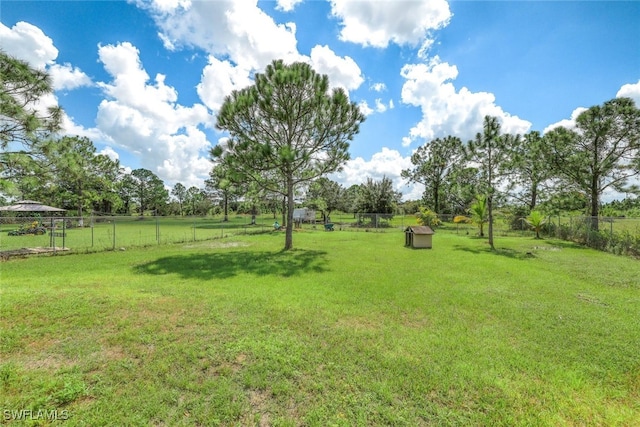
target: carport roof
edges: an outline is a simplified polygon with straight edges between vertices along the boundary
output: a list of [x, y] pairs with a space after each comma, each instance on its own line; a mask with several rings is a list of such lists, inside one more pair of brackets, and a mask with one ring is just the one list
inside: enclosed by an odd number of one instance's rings
[[45, 205], [40, 202], [29, 200], [23, 200], [17, 202], [13, 205], [0, 207], [0, 211], [11, 212], [63, 212], [67, 210], [63, 209]]

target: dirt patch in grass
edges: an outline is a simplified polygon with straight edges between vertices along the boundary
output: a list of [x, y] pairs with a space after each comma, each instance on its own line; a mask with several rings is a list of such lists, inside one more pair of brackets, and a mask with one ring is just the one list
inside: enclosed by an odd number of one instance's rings
[[0, 261], [5, 261], [13, 257], [24, 257], [30, 255], [35, 255], [53, 253], [67, 251], [71, 250], [69, 248], [51, 247], [36, 247], [34, 248], [24, 248], [4, 251], [0, 251]]
[[359, 316], [351, 316], [349, 317], [345, 316], [345, 317], [338, 319], [336, 323], [336, 327], [356, 330], [367, 331], [371, 331], [380, 330], [384, 326], [381, 320], [376, 319], [371, 317]]
[[208, 241], [203, 243], [185, 245], [183, 248], [187, 249], [206, 248], [204, 249], [233, 248], [246, 247], [250, 246], [248, 242], [218, 241]]
[[268, 427], [272, 425], [270, 412], [269, 411], [269, 402], [271, 398], [271, 393], [267, 390], [252, 389], [248, 391], [247, 396], [249, 403], [249, 410], [244, 414], [240, 420], [240, 425], [249, 425], [261, 427]]
[[38, 355], [22, 358], [21, 363], [26, 370], [41, 370], [56, 371], [65, 368], [69, 368], [75, 366], [76, 362], [74, 361], [59, 355], [53, 355]]

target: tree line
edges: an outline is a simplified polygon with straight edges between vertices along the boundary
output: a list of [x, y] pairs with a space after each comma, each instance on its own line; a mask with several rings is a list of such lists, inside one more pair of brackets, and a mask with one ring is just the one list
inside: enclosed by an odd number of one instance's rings
[[[318, 75], [308, 64], [274, 61], [261, 73], [256, 73], [254, 85], [227, 95], [217, 117], [217, 128], [230, 136], [210, 150], [212, 168], [203, 188], [189, 187], [177, 182], [171, 190], [151, 170], [137, 169], [127, 173], [118, 161], [98, 152], [90, 139], [78, 136], [60, 136], [62, 113], [59, 107], [42, 109], [37, 101], [53, 91], [49, 75], [0, 51], [0, 70], [2, 85], [0, 96], [0, 197], [35, 199], [83, 214], [89, 210], [110, 214], [120, 214], [201, 215], [220, 212], [227, 221], [230, 210], [255, 214], [266, 210], [281, 215], [286, 228], [285, 249], [293, 248], [293, 208], [302, 202], [328, 220], [333, 211], [391, 213], [400, 202], [401, 194], [394, 190], [392, 181], [386, 177], [379, 181], [370, 180], [346, 189], [326, 176], [340, 170], [349, 157], [348, 147], [365, 118], [341, 88], [330, 88], [327, 75]], [[402, 171], [402, 178], [425, 186], [421, 204], [437, 214], [465, 214], [481, 200], [486, 209], [490, 244], [493, 248], [493, 210], [502, 205], [518, 206], [524, 215], [539, 210], [554, 213], [578, 208], [595, 218], [592, 227], [597, 230], [602, 197], [609, 189], [635, 196], [640, 191], [634, 181], [640, 174], [640, 111], [630, 98], [616, 98], [580, 113], [573, 128], [558, 127], [544, 134], [534, 131], [521, 136], [503, 133], [497, 117], [485, 116], [482, 131], [466, 143], [454, 135], [428, 141], [411, 155], [412, 167]]]
[[602, 196], [609, 190], [638, 196], [640, 190], [634, 179], [640, 175], [640, 112], [631, 98], [616, 98], [586, 110], [577, 117], [574, 128], [558, 127], [542, 135], [534, 130], [522, 136], [503, 133], [497, 117], [485, 116], [482, 131], [465, 144], [456, 136], [435, 139], [423, 145], [411, 157], [412, 167], [402, 171], [402, 177], [425, 185], [423, 202], [437, 213], [460, 214], [474, 204], [474, 199], [480, 196], [486, 205], [489, 231], [489, 243], [493, 248], [493, 213], [495, 205], [507, 203], [522, 207], [523, 216], [540, 209], [553, 214], [565, 211], [583, 208], [586, 215], [592, 217], [591, 229], [597, 232], [602, 205]]

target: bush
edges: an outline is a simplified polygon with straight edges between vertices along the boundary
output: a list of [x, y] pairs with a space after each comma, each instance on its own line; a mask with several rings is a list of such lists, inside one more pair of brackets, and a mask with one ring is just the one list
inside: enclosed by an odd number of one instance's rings
[[437, 213], [427, 208], [421, 207], [419, 211], [416, 215], [418, 223], [422, 225], [431, 227], [432, 229], [440, 225], [441, 223]]
[[582, 221], [578, 221], [572, 224], [563, 224], [559, 226], [554, 226], [556, 237], [566, 241], [570, 241], [599, 250], [621, 255], [640, 256], [640, 235], [634, 234], [627, 230], [619, 232], [612, 232], [608, 230], [590, 230], [589, 225]]

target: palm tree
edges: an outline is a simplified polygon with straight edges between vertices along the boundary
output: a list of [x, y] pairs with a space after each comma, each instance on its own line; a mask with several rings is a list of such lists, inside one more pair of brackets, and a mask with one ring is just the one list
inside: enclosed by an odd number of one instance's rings
[[523, 220], [536, 231], [536, 239], [540, 239], [539, 233], [542, 228], [548, 221], [548, 217], [546, 217], [539, 211], [534, 210], [530, 212], [529, 216], [528, 216]]
[[476, 201], [470, 206], [471, 222], [474, 224], [479, 226], [480, 234], [481, 237], [484, 237], [484, 224], [488, 222], [488, 207], [487, 200], [486, 196], [476, 195]]
[[480, 236], [484, 238], [484, 224], [488, 222], [488, 209], [487, 200], [486, 196], [476, 195], [476, 201], [471, 205], [469, 209], [470, 217], [462, 215], [458, 215], [454, 217], [453, 222], [457, 224], [460, 223], [470, 223], [479, 226]]

